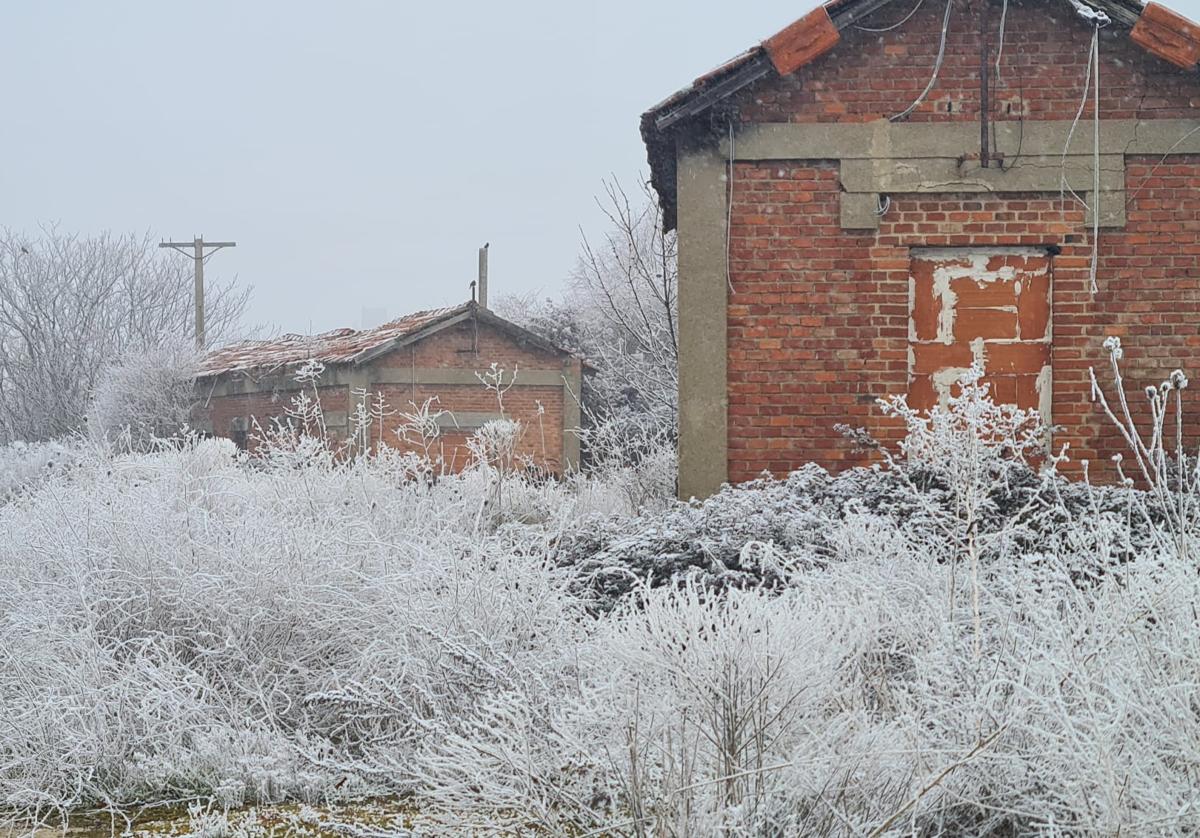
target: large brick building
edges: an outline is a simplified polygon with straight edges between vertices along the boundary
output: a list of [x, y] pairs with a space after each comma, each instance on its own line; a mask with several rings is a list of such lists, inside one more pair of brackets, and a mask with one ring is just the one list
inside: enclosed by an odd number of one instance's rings
[[924, 407], [944, 398], [963, 369], [980, 360], [997, 397], [1041, 410], [1059, 427], [1054, 444], [1070, 443], [1073, 461], [1091, 460], [1093, 472], [1125, 446], [1090, 399], [1089, 366], [1107, 380], [1102, 342], [1113, 334], [1125, 343], [1127, 377], [1137, 385], [1159, 383], [1174, 367], [1200, 369], [1200, 75], [1200, 28], [1162, 6], [1125, 0], [834, 0], [665, 100], [643, 116], [642, 131], [667, 225], [678, 230], [680, 262], [680, 491], [683, 496], [708, 494], [723, 482], [749, 480], [765, 469], [781, 474], [814, 459], [834, 469], [867, 461], [833, 426], [844, 421], [894, 443], [899, 429], [879, 412], [877, 397], [904, 393]]
[[[368, 330], [341, 329], [313, 336], [286, 335], [278, 339], [237, 344], [207, 354], [198, 376], [198, 427], [251, 449], [275, 420], [287, 420], [296, 395], [319, 396], [326, 428], [332, 438], [345, 440], [354, 434], [354, 411], [365, 395], [373, 403], [381, 396], [387, 409], [368, 426], [366, 443], [375, 449], [381, 441], [397, 449], [415, 448], [415, 439], [405, 440], [397, 431], [408, 421], [404, 417], [433, 397], [440, 432], [434, 452], [453, 470], [469, 462], [467, 438], [485, 422], [502, 417], [496, 394], [481, 383], [494, 363], [504, 374], [503, 417], [519, 420], [525, 428], [518, 452], [554, 474], [579, 466], [579, 401], [582, 361], [473, 302], [455, 307], [419, 312]], [[310, 360], [324, 365], [320, 377], [310, 384], [297, 381], [296, 372]]]

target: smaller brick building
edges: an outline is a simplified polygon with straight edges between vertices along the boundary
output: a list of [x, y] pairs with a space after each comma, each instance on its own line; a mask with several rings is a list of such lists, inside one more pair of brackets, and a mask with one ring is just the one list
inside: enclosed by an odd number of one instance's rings
[[[526, 429], [518, 452], [555, 474], [579, 466], [578, 428], [582, 361], [472, 301], [455, 307], [417, 312], [369, 330], [340, 329], [312, 336], [289, 334], [277, 339], [236, 344], [206, 355], [197, 380], [197, 428], [253, 449], [258, 443], [258, 429], [269, 429], [276, 420], [285, 420], [298, 393], [319, 394], [327, 431], [333, 438], [348, 439], [354, 432], [354, 412], [366, 393], [373, 402], [380, 395], [389, 410], [371, 424], [368, 443], [376, 448], [381, 441], [394, 448], [413, 448], [398, 432], [406, 420], [402, 417], [433, 397], [440, 415], [439, 455], [455, 470], [469, 462], [468, 437], [485, 422], [502, 417], [496, 395], [479, 381], [494, 365], [505, 371], [504, 384], [513, 383], [503, 398], [503, 416], [520, 421]], [[325, 367], [316, 382], [299, 383], [295, 373], [308, 361], [317, 361]]]

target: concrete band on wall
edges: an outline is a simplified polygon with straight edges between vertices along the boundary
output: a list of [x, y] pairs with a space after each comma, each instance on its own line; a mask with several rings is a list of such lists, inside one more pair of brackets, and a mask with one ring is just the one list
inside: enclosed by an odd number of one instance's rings
[[1091, 207], [1099, 205], [1101, 227], [1125, 226], [1125, 155], [1200, 154], [1200, 120], [1168, 119], [1143, 120], [1111, 119], [1100, 122], [1100, 201], [1095, 201], [1093, 129], [1090, 121], [1071, 132], [1070, 121], [1002, 121], [995, 124], [997, 149], [1022, 149], [1019, 158], [1014, 154], [986, 169], [964, 152], [978, 147], [979, 127], [974, 122], [911, 124], [880, 120], [862, 124], [778, 123], [746, 125], [738, 131], [731, 146], [727, 138], [703, 148], [677, 146], [677, 164], [680, 336], [679, 395], [679, 494], [682, 499], [712, 495], [728, 478], [727, 306], [729, 281], [727, 243], [728, 199], [727, 176], [731, 162], [837, 160], [841, 185], [841, 227], [858, 230], [879, 229], [881, 196], [895, 194], [1059, 192], [1066, 187], [1080, 194]]
[[[1057, 192], [1066, 188], [1077, 192], [1092, 206], [1094, 156], [1092, 123], [1077, 125], [1072, 135], [1070, 121], [1003, 121], [996, 123], [996, 148], [1021, 149], [1020, 156], [1010, 155], [983, 169], [978, 159], [964, 159], [964, 150], [978, 146], [978, 125], [964, 123], [900, 124], [882, 120], [864, 124], [759, 124], [747, 126], [737, 134], [734, 144], [735, 161], [798, 160], [838, 160], [842, 187], [842, 227], [848, 229], [878, 229], [881, 194], [966, 192], [993, 193], [1016, 192]], [[1125, 154], [1200, 154], [1200, 120], [1157, 119], [1153, 120], [1102, 120], [1100, 127], [1100, 226], [1125, 226]], [[729, 142], [722, 139], [718, 152], [728, 161]]]
[[[473, 370], [464, 369], [384, 367], [328, 367], [317, 384], [319, 388], [342, 386], [387, 385], [478, 385], [480, 381]], [[206, 396], [226, 396], [255, 393], [273, 390], [296, 390], [300, 387], [292, 376], [281, 374], [254, 379], [243, 377], [223, 377], [218, 380], [201, 380], [197, 387]], [[564, 376], [571, 376], [570, 370], [519, 370], [514, 386], [563, 386]]]

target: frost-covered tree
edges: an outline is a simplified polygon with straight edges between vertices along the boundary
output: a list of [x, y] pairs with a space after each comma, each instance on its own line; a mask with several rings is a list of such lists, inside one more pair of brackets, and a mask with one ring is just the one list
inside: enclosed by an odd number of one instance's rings
[[605, 197], [596, 201], [610, 224], [601, 241], [594, 243], [584, 235], [580, 259], [571, 279], [571, 288], [583, 302], [593, 315], [586, 320], [597, 361], [607, 375], [609, 386], [621, 389], [629, 399], [664, 423], [673, 423], [677, 404], [678, 335], [676, 239], [673, 233], [663, 233], [660, 206], [644, 185], [639, 199], [632, 199], [616, 181], [605, 183]]
[[632, 197], [616, 181], [606, 182], [597, 203], [609, 225], [599, 241], [583, 237], [580, 255], [561, 299], [511, 298], [499, 302], [498, 311], [568, 350], [583, 356], [594, 368], [581, 397], [585, 421], [584, 434], [585, 459], [594, 464], [633, 461], [673, 444], [677, 419], [678, 317], [676, 238], [673, 233], [664, 233], [659, 205], [646, 187]]
[[[163, 347], [183, 347], [191, 342], [192, 278], [189, 263], [159, 252], [150, 236], [103, 234], [81, 237], [48, 226], [32, 236], [12, 230], [0, 230], [0, 441], [54, 439], [79, 428], [91, 395], [104, 368], [130, 353]], [[210, 282], [206, 297], [206, 317], [210, 338], [230, 337], [236, 331], [249, 292]]]

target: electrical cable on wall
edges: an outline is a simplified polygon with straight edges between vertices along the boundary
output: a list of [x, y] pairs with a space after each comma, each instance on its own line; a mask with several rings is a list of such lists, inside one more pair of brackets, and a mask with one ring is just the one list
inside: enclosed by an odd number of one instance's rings
[[867, 27], [856, 24], [853, 25], [854, 28], [864, 32], [873, 33], [884, 33], [892, 31], [900, 27], [914, 16], [923, 4], [924, 0], [919, 0], [911, 11], [897, 22], [886, 27], [876, 28]]
[[1093, 89], [1094, 93], [1093, 182], [1092, 205], [1093, 234], [1092, 239], [1092, 257], [1090, 271], [1090, 288], [1093, 296], [1098, 292], [1097, 277], [1099, 250], [1100, 208], [1100, 111], [1099, 90], [1100, 86], [1099, 35], [1101, 24], [1097, 23], [1094, 31], [1092, 51], [1092, 61], [1094, 69]]
[[[1100, 218], [1100, 169], [1101, 159], [1100, 150], [1099, 51], [1099, 33], [1107, 17], [1088, 16], [1088, 20], [1093, 23], [1093, 33], [1088, 55], [1088, 63], [1085, 73], [1085, 84], [1079, 107], [1068, 134], [1060, 163], [1060, 197], [1064, 197], [1067, 192], [1092, 215], [1091, 256], [1089, 274], [1090, 293], [1094, 296], [1098, 290], [1097, 276], [1098, 270]], [[1093, 100], [1093, 186], [1090, 205], [1079, 196], [1067, 181], [1066, 162], [1073, 136], [1086, 108], [1090, 92]], [[1071, 0], [1074, 6], [1077, 0]]]
[[1069, 192], [1074, 199], [1087, 210], [1088, 205], [1069, 184], [1066, 173], [1066, 163], [1073, 137], [1085, 110], [1091, 89], [1091, 83], [1093, 72], [1093, 61], [1099, 28], [1094, 26], [1092, 42], [1089, 48], [1088, 64], [1085, 70], [1085, 82], [1080, 103], [1067, 135], [1060, 162], [1060, 199], [1065, 199], [1065, 195]]
[[1169, 156], [1181, 145], [1191, 137], [1200, 132], [1200, 126], [1196, 126], [1188, 131], [1173, 143], [1146, 175], [1142, 180], [1137, 189], [1131, 193], [1126, 202], [1126, 207], [1132, 206], [1134, 201], [1146, 187], [1147, 182], [1161, 167]]
[[1002, 10], [1000, 19], [998, 41], [997, 54], [995, 64], [995, 77], [997, 82], [1001, 82], [1001, 59], [1003, 54], [1008, 6], [1008, 0], [1003, 0]]
[[900, 121], [911, 115], [921, 104], [934, 87], [944, 60], [950, 19], [954, 0], [947, 0], [942, 25], [940, 43], [931, 78], [925, 88], [912, 103], [903, 111], [890, 117], [889, 120], [893, 122]]

